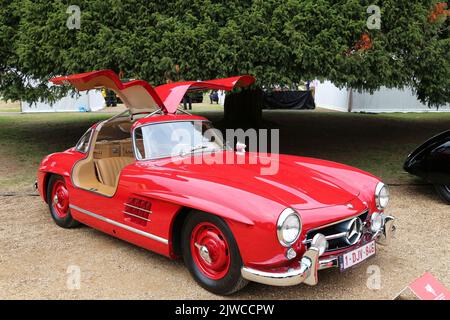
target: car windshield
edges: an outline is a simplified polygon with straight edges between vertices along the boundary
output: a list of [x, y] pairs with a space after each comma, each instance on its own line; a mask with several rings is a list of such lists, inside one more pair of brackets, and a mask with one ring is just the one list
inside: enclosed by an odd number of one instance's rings
[[226, 146], [219, 131], [213, 128], [209, 122], [205, 121], [179, 121], [175, 122], [166, 122], [149, 124], [136, 129], [134, 135], [136, 150], [136, 155], [138, 159], [152, 159], [169, 157], [174, 156], [183, 156], [200, 152], [213, 152], [223, 150]]

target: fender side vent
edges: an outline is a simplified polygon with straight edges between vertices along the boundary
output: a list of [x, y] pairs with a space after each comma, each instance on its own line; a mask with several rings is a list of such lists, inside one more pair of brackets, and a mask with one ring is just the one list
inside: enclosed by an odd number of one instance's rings
[[150, 222], [149, 216], [152, 212], [151, 209], [151, 205], [150, 201], [143, 199], [134, 197], [130, 197], [124, 205], [124, 209], [123, 211], [125, 220], [142, 226], [146, 226], [148, 222]]

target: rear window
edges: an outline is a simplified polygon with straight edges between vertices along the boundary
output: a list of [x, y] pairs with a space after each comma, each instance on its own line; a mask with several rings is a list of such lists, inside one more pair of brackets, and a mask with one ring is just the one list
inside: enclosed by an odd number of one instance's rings
[[127, 139], [131, 138], [130, 132], [132, 124], [130, 121], [119, 121], [117, 122], [107, 123], [101, 127], [97, 137], [97, 141], [113, 141]]

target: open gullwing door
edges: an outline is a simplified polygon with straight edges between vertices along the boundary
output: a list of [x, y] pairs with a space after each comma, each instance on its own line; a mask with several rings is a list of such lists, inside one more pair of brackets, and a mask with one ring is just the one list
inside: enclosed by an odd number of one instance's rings
[[126, 83], [122, 83], [118, 76], [111, 70], [101, 70], [99, 71], [95, 71], [53, 78], [49, 80], [57, 85], [70, 84], [80, 91], [88, 90], [98, 88], [106, 88], [114, 91], [120, 98], [133, 114], [143, 112], [150, 112], [160, 108], [165, 111], [164, 105], [152, 86], [144, 80], [134, 80]]
[[150, 112], [159, 108], [165, 113], [176, 113], [179, 105], [184, 95], [188, 92], [210, 90], [212, 89], [229, 91], [237, 87], [246, 87], [252, 85], [255, 81], [254, 77], [247, 75], [218, 79], [203, 81], [194, 81], [178, 82], [166, 84], [153, 88], [148, 82], [141, 80], [134, 80], [126, 83], [122, 83], [118, 76], [111, 70], [101, 70], [53, 78], [49, 80], [57, 85], [72, 84], [77, 90], [81, 91], [99, 88], [106, 88], [114, 91], [120, 98], [133, 114], [141, 112]]
[[221, 90], [230, 91], [238, 87], [246, 87], [252, 85], [255, 81], [254, 77], [247, 75], [239, 76], [203, 81], [196, 81], [178, 82], [166, 84], [156, 87], [155, 90], [163, 102], [165, 108], [168, 113], [176, 113], [178, 107], [184, 96], [187, 92], [211, 90]]

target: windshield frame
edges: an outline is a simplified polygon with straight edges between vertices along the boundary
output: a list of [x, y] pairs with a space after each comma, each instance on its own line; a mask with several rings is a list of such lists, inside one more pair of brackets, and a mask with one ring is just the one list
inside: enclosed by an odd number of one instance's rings
[[[74, 148], [74, 150], [83, 154], [88, 154], [91, 148], [93, 134], [95, 130], [93, 129], [95, 128], [90, 127], [79, 139], [75, 145]], [[79, 148], [81, 147], [80, 145], [82, 141], [82, 140], [89, 134], [87, 145], [84, 151]]]
[[[150, 123], [146, 123], [138, 126], [133, 129], [132, 136], [133, 150], [134, 156], [137, 161], [146, 161], [164, 159], [173, 157], [175, 155], [166, 155], [157, 157], [149, 158], [142, 158], [138, 156], [138, 151], [136, 143], [136, 130], [147, 126], [156, 125], [164, 123], [187, 122], [206, 122], [212, 125], [212, 122], [208, 120], [190, 119], [184, 120], [177, 120], [159, 121]], [[223, 147], [221, 151], [230, 149], [225, 139], [223, 139]], [[177, 155], [181, 157], [188, 156], [195, 153], [189, 153], [183, 154]], [[202, 149], [202, 153], [210, 153], [215, 151], [211, 150], [208, 152], [204, 152]], [[214, 126], [211, 125], [212, 128], [215, 129]]]

